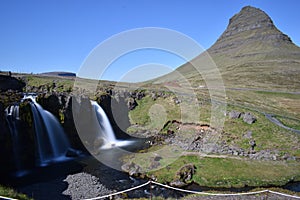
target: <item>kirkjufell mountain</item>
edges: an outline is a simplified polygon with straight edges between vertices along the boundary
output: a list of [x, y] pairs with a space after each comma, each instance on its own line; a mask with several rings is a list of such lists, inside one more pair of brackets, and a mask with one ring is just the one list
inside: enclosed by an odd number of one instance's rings
[[[193, 86], [197, 87], [197, 85], [205, 84], [205, 82], [199, 73], [195, 69], [208, 71], [210, 63], [206, 60], [211, 58], [220, 71], [226, 88], [227, 87], [270, 88], [285, 91], [299, 91], [300, 87], [300, 48], [293, 43], [290, 37], [281, 32], [274, 24], [271, 18], [262, 10], [250, 6], [246, 6], [238, 13], [231, 18], [225, 31], [209, 49], [195, 58], [192, 62], [194, 65], [193, 67], [190, 62], [180, 66], [176, 71], [185, 76]], [[161, 78], [167, 81], [179, 81], [174, 72]]]

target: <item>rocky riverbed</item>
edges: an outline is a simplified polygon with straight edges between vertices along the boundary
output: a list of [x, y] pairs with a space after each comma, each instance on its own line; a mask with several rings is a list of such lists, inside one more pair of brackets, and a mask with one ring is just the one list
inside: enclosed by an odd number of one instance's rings
[[[41, 174], [34, 174], [38, 176], [44, 176], [43, 179], [31, 184], [25, 183], [25, 185], [21, 184], [17, 187], [17, 191], [24, 193], [33, 198], [41, 200], [56, 199], [75, 199], [75, 200], [92, 198], [110, 194], [137, 186], [147, 182], [147, 180], [137, 179], [129, 176], [125, 173], [108, 167], [102, 164], [93, 158], [89, 157], [75, 162], [66, 164], [62, 164], [58, 167], [63, 171], [73, 167], [72, 173], [60, 173], [57, 166], [51, 167], [46, 171]], [[125, 193], [114, 196], [115, 199], [134, 198], [146, 198], [150, 197], [150, 187], [148, 184], [147, 186]], [[151, 191], [153, 196], [160, 196], [165, 198], [170, 197], [180, 198], [186, 195], [183, 193], [152, 186]], [[27, 178], [32, 179], [33, 174]], [[78, 171], [74, 171], [75, 167]], [[28, 182], [28, 180], [24, 180], [24, 182]]]

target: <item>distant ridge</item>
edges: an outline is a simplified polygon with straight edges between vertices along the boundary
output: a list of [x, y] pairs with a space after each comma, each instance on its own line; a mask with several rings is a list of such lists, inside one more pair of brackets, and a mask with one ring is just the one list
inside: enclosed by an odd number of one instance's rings
[[46, 73], [42, 73], [39, 75], [50, 76], [55, 76], [70, 77], [76, 77], [76, 74], [71, 72], [44, 72]]
[[[196, 62], [197, 67], [207, 70], [209, 66], [205, 66], [205, 57], [211, 57], [220, 71], [226, 87], [268, 88], [298, 91], [300, 90], [300, 48], [293, 43], [290, 37], [278, 30], [269, 16], [265, 12], [260, 9], [249, 6], [246, 6], [238, 13], [231, 18], [226, 29], [213, 45], [205, 52], [201, 54], [193, 60], [194, 65]], [[191, 82], [194, 88], [205, 83], [201, 76], [190, 63], [186, 63], [175, 70], [183, 75]], [[162, 77], [160, 81], [168, 82], [173, 81], [178, 82], [178, 77], [175, 72]]]

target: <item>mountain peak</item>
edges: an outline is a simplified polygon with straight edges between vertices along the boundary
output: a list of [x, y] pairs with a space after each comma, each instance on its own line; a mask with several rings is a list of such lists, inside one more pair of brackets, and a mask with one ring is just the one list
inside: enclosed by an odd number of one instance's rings
[[226, 30], [225, 35], [231, 35], [245, 31], [256, 29], [269, 27], [270, 28], [275, 28], [273, 22], [269, 16], [263, 11], [257, 8], [251, 7], [252, 6], [247, 6], [243, 8], [242, 9], [239, 13], [235, 15], [229, 20], [229, 24]]
[[271, 47], [281, 47], [284, 45], [289, 45], [293, 44], [290, 38], [277, 29], [272, 20], [265, 12], [258, 8], [247, 6], [242, 8], [240, 12], [234, 15], [229, 21], [229, 23], [226, 29], [216, 42], [210, 49], [210, 52], [223, 52], [229, 50], [242, 48], [254, 46], [250, 44], [253, 44], [259, 42], [260, 46], [265, 45]]

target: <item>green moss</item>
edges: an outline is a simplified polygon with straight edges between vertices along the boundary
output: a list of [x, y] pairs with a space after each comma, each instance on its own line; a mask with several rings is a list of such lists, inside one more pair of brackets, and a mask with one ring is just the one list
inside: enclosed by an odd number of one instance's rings
[[31, 106], [30, 106], [29, 102], [25, 102], [27, 101], [20, 103], [19, 107], [20, 111], [20, 119], [30, 126], [28, 127], [31, 127], [33, 124], [33, 118], [31, 110]]
[[30, 200], [33, 198], [30, 198], [24, 194], [17, 193], [16, 191], [10, 188], [2, 186], [0, 186], [0, 196], [8, 197], [11, 198], [15, 198], [21, 200]]
[[60, 109], [59, 112], [59, 120], [61, 124], [63, 124], [65, 119], [65, 116], [62, 109]]

